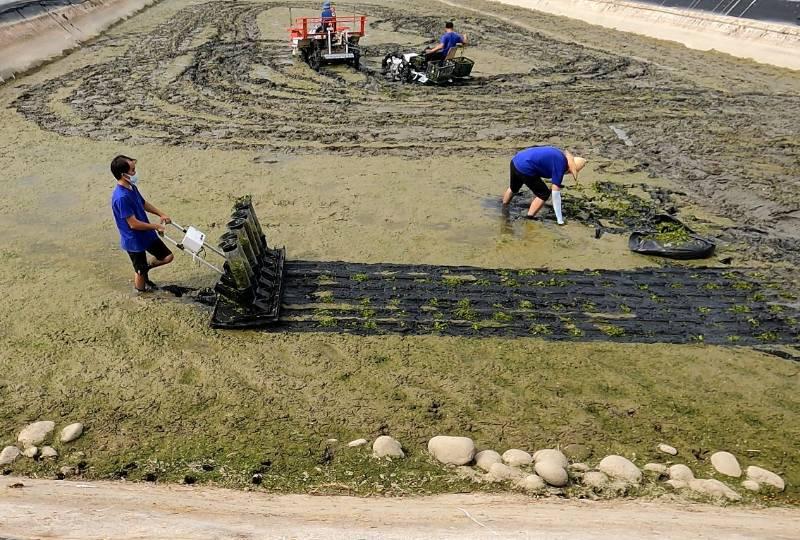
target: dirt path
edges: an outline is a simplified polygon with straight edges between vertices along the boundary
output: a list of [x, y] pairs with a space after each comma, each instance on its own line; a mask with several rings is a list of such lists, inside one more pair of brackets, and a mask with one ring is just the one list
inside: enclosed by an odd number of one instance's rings
[[5, 477], [0, 484], [0, 535], [16, 538], [50, 537], [113, 538], [345, 538], [581, 538], [610, 539], [633, 538], [795, 538], [800, 524], [800, 511], [771, 508], [762, 510], [641, 502], [538, 501], [511, 495], [453, 495], [404, 499], [296, 496], [281, 496], [207, 488], [169, 487], [124, 483], [82, 483], [22, 479], [23, 488], [15, 489], [8, 487], [18, 480]]

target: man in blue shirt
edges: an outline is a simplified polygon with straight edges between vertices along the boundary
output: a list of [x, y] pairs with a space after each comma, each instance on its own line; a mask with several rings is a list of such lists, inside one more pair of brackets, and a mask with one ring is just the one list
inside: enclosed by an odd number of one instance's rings
[[[118, 184], [112, 193], [111, 204], [114, 217], [121, 239], [121, 246], [128, 254], [135, 270], [134, 283], [137, 291], [143, 292], [156, 287], [149, 279], [148, 273], [151, 269], [171, 263], [174, 256], [157, 234], [163, 233], [166, 225], [171, 221], [169, 217], [144, 199], [137, 188], [138, 178], [136, 171], [136, 160], [119, 154], [111, 163], [111, 171]], [[159, 216], [160, 223], [151, 225], [146, 212]], [[154, 259], [148, 263], [146, 253], [153, 255]]]
[[[503, 205], [507, 206], [524, 184], [536, 195], [527, 213], [528, 219], [533, 219], [552, 194], [553, 200], [553, 208], [559, 225], [563, 225], [561, 193], [563, 177], [568, 171], [577, 182], [579, 173], [586, 164], [586, 160], [581, 157], [575, 156], [569, 151], [550, 146], [528, 148], [517, 153], [512, 159], [510, 165], [510, 185], [503, 197]], [[552, 185], [552, 190], [543, 182], [542, 178], [549, 178]]]
[[459, 44], [467, 45], [467, 39], [466, 35], [463, 36], [454, 31], [454, 24], [451, 22], [447, 22], [445, 26], [445, 32], [440, 39], [439, 43], [431, 49], [426, 50], [425, 55], [428, 61], [444, 60], [451, 49], [455, 47]]
[[321, 26], [326, 29], [329, 25], [335, 32], [335, 11], [331, 3], [327, 1], [322, 3], [321, 22]]

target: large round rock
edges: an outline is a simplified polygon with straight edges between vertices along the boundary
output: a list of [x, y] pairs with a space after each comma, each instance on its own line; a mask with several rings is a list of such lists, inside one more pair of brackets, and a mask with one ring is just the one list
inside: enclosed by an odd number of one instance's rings
[[0, 453], [0, 465], [7, 465], [13, 463], [21, 454], [19, 449], [15, 446], [6, 446]]
[[747, 479], [757, 482], [760, 484], [765, 484], [777, 489], [782, 492], [785, 487], [784, 481], [781, 477], [774, 473], [765, 469], [755, 466], [749, 466], [746, 471]]
[[83, 433], [84, 427], [82, 423], [73, 423], [63, 428], [60, 435], [60, 439], [62, 443], [68, 443], [73, 441], [80, 437]]
[[568, 475], [566, 469], [558, 462], [554, 460], [546, 460], [542, 461], [537, 461], [534, 468], [535, 472], [546, 482], [550, 485], [557, 487], [562, 487], [567, 485], [568, 481]]
[[465, 465], [473, 461], [476, 449], [473, 440], [467, 437], [445, 436], [435, 436], [428, 442], [428, 450], [430, 454], [442, 463], [453, 465]]
[[54, 429], [55, 425], [54, 421], [39, 421], [28, 425], [19, 433], [18, 440], [21, 443], [26, 447], [31, 446], [38, 446], [48, 438]]
[[694, 479], [689, 482], [688, 486], [692, 491], [716, 498], [724, 498], [733, 501], [737, 501], [741, 499], [741, 496], [729, 487], [718, 480], [714, 479]]
[[532, 463], [533, 459], [529, 453], [518, 449], [510, 449], [503, 453], [502, 458], [505, 463], [510, 466], [515, 467], [528, 465]]
[[667, 472], [670, 479], [683, 482], [688, 482], [694, 479], [694, 475], [690, 468], [683, 464], [676, 464], [669, 467]]
[[377, 438], [373, 444], [373, 455], [379, 458], [388, 457], [392, 458], [394, 457], [401, 458], [405, 457], [401, 444], [395, 439], [389, 436], [384, 435]]
[[521, 479], [526, 475], [520, 470], [501, 463], [496, 463], [491, 466], [487, 475], [488, 480], [496, 482]]
[[610, 455], [602, 459], [598, 468], [607, 475], [612, 478], [633, 484], [637, 484], [641, 482], [642, 474], [638, 467], [624, 457], [617, 455]]
[[545, 461], [551, 461], [559, 464], [562, 468], [566, 468], [568, 466], [569, 462], [565, 455], [561, 451], [554, 449], [543, 449], [535, 452], [532, 459], [537, 463]]
[[739, 462], [733, 454], [723, 451], [713, 453], [710, 459], [713, 467], [718, 472], [724, 475], [736, 478], [741, 477], [742, 471]]
[[493, 450], [484, 450], [479, 452], [475, 456], [475, 464], [481, 469], [488, 472], [495, 463], [502, 463], [502, 458], [499, 453]]

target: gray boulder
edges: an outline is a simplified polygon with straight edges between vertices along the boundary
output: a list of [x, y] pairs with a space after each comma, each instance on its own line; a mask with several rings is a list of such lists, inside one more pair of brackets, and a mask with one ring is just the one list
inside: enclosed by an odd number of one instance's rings
[[752, 480], [761, 484], [765, 484], [774, 488], [780, 491], [784, 491], [785, 485], [784, 480], [778, 475], [765, 469], [755, 466], [751, 466], [747, 468], [746, 474], [748, 480]]
[[401, 458], [405, 457], [401, 444], [395, 439], [389, 436], [384, 435], [377, 438], [373, 444], [373, 456], [380, 458], [386, 457], [393, 458]]
[[35, 446], [29, 446], [22, 451], [22, 455], [28, 458], [34, 459], [39, 453], [39, 448]]
[[568, 481], [568, 475], [566, 469], [558, 462], [554, 460], [542, 460], [536, 462], [534, 469], [537, 475], [538, 475], [548, 484], [557, 487], [562, 487], [567, 485]]
[[694, 475], [692, 471], [686, 465], [682, 464], [676, 464], [669, 467], [668, 471], [668, 475], [671, 480], [675, 480], [684, 482], [688, 482], [694, 479]]
[[544, 480], [540, 477], [534, 474], [531, 475], [528, 475], [514, 483], [516, 484], [516, 486], [526, 491], [531, 492], [543, 491], [546, 487]]
[[45, 458], [54, 458], [58, 457], [58, 453], [55, 449], [50, 446], [44, 446], [41, 450], [40, 457], [44, 459]]
[[473, 461], [476, 449], [473, 440], [467, 437], [443, 436], [435, 436], [428, 442], [428, 452], [441, 463], [453, 465], [465, 465]]
[[758, 482], [751, 480], [746, 480], [742, 482], [742, 487], [750, 491], [752, 491], [756, 492], [760, 491], [760, 485]]
[[492, 466], [497, 463], [502, 463], [502, 458], [499, 453], [493, 450], [484, 450], [475, 454], [475, 462], [478, 467], [488, 473]]
[[521, 479], [526, 475], [518, 469], [508, 466], [502, 463], [495, 463], [490, 468], [486, 478], [493, 482], [498, 482]]
[[695, 479], [688, 482], [688, 486], [692, 491], [716, 498], [724, 498], [728, 500], [735, 501], [741, 500], [741, 496], [726, 485], [718, 480], [712, 479]]
[[6, 446], [0, 453], [0, 465], [7, 465], [13, 463], [21, 454], [19, 449], [15, 446]]
[[639, 484], [642, 478], [642, 474], [638, 467], [629, 460], [619, 455], [612, 455], [604, 457], [597, 468], [613, 479], [622, 481], [633, 484]]
[[60, 441], [63, 443], [68, 443], [73, 441], [80, 437], [83, 433], [84, 427], [82, 423], [74, 423], [69, 425], [62, 429], [60, 436]]
[[660, 475], [666, 473], [667, 469], [666, 465], [657, 463], [649, 463], [643, 466], [644, 471], [656, 473]]
[[596, 490], [601, 490], [609, 484], [609, 480], [608, 476], [604, 473], [599, 471], [589, 471], [583, 475], [582, 482], [586, 486]]
[[510, 449], [502, 454], [502, 459], [508, 466], [516, 467], [528, 465], [532, 463], [533, 459], [529, 453], [518, 449]]
[[715, 452], [710, 458], [712, 465], [716, 471], [724, 475], [736, 478], [741, 477], [742, 471], [739, 462], [733, 454], [723, 451]]
[[565, 455], [557, 449], [542, 449], [534, 453], [533, 458], [534, 462], [538, 463], [544, 461], [551, 461], [556, 463], [564, 469], [568, 466], [569, 462]]
[[347, 447], [359, 447], [367, 444], [369, 442], [365, 439], [361, 438], [362, 439], [357, 439], [352, 441], [348, 443]]
[[33, 446], [37, 446], [46, 440], [50, 436], [54, 429], [55, 423], [51, 421], [39, 421], [28, 425], [18, 434], [18, 441], [23, 444], [24, 447]]
[[669, 445], [663, 443], [658, 445], [658, 449], [662, 452], [673, 456], [677, 455], [678, 452], [677, 449]]

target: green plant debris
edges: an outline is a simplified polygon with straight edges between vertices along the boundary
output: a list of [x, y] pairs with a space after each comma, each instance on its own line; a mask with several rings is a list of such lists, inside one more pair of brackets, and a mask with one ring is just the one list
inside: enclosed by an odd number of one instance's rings
[[368, 319], [375, 317], [376, 313], [375, 309], [371, 309], [367, 308], [360, 311], [361, 318]]
[[767, 331], [757, 335], [756, 338], [762, 341], [776, 341], [779, 339], [779, 335], [774, 331]]
[[684, 286], [683, 284], [679, 282], [674, 282], [676, 283], [671, 283], [669, 286], [670, 288], [677, 289], [683, 288]]
[[766, 300], [766, 298], [764, 294], [757, 292], [752, 295], [749, 299], [750, 301], [755, 302], [762, 302]]
[[747, 321], [752, 327], [756, 328], [760, 326], [760, 322], [757, 318], [753, 317], [751, 319], [750, 317]]
[[746, 313], [750, 313], [751, 311], [750, 307], [746, 305], [735, 305], [729, 308], [728, 307], [728, 311], [735, 313], [743, 314]]
[[553, 332], [549, 326], [545, 324], [534, 324], [530, 326], [529, 330], [532, 335], [541, 336], [551, 335]]
[[533, 308], [533, 304], [531, 301], [527, 300], [521, 300], [519, 303], [519, 308], [523, 310], [529, 310]]
[[473, 282], [474, 285], [483, 287], [487, 287], [491, 285], [491, 281], [487, 279], [483, 278], [477, 280]]
[[513, 322], [513, 316], [502, 311], [498, 311], [493, 314], [493, 320], [497, 322], [504, 323]]
[[775, 304], [771, 304], [768, 309], [771, 313], [775, 313], [776, 314], [781, 313], [784, 311], [784, 307], [780, 305]]
[[438, 321], [434, 321], [432, 328], [433, 331], [439, 333], [443, 332], [447, 329], [447, 325], [445, 322], [437, 320]]
[[332, 312], [328, 310], [324, 309], [320, 309], [315, 311], [314, 315], [317, 321], [318, 326], [323, 327], [333, 327], [337, 326], [337, 321]]
[[435, 297], [433, 297], [428, 300], [427, 304], [431, 307], [437, 308], [439, 305], [439, 300]]
[[610, 324], [604, 324], [600, 325], [595, 325], [602, 333], [608, 336], [613, 337], [620, 337], [625, 335], [625, 331], [623, 328]]
[[365, 297], [361, 299], [360, 304], [360, 305], [364, 306], [368, 306], [371, 305], [371, 298], [369, 297]]
[[637, 288], [641, 290], [649, 290], [649, 285], [647, 284], [637, 284]]
[[457, 276], [446, 276], [448, 275], [442, 277], [443, 284], [451, 288], [456, 287], [463, 285], [465, 281], [461, 278]]
[[720, 285], [717, 284], [712, 282], [711, 282], [704, 284], [702, 288], [708, 290], [716, 290], [720, 289]]
[[584, 302], [581, 307], [583, 311], [588, 312], [595, 312], [597, 311], [597, 307], [595, 303], [593, 302]]
[[753, 284], [748, 282], [743, 281], [739, 281], [732, 284], [732, 287], [737, 290], [752, 290], [753, 288]]
[[741, 340], [741, 336], [735, 335], [731, 335], [727, 337], [727, 339], [728, 341], [734, 343], [738, 342]]
[[371, 320], [367, 320], [362, 323], [362, 327], [368, 330], [377, 330], [378, 326], [376, 322]]
[[533, 276], [538, 275], [538, 271], [534, 269], [526, 269], [518, 271], [518, 276], [523, 277]]
[[646, 239], [654, 240], [666, 247], [670, 247], [685, 243], [691, 240], [691, 236], [684, 226], [678, 223], [670, 222], [662, 222], [655, 225], [655, 230], [645, 236]]
[[457, 304], [456, 309], [454, 313], [456, 317], [465, 320], [469, 321], [473, 321], [477, 319], [477, 312], [472, 308], [470, 300], [465, 298], [460, 300]]
[[711, 313], [711, 308], [703, 306], [700, 306], [697, 308], [698, 312], [699, 312], [704, 315]]
[[389, 300], [388, 299], [387, 306], [390, 308], [395, 309], [399, 307], [401, 302], [402, 301], [398, 298], [393, 298]]
[[365, 273], [357, 273], [353, 275], [352, 274], [351, 279], [352, 281], [361, 282], [365, 282], [369, 280], [369, 276]]

